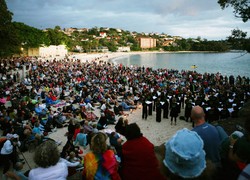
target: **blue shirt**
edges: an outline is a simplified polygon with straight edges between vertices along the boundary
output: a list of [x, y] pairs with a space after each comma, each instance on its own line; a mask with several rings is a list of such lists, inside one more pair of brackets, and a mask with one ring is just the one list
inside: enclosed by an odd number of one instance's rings
[[207, 123], [204, 123], [204, 124], [194, 127], [192, 131], [195, 131], [202, 139], [204, 143], [204, 150], [206, 153], [206, 158], [210, 159], [211, 161], [217, 165], [221, 164], [220, 163], [220, 156], [219, 152], [220, 144], [220, 137], [217, 129], [213, 126]]
[[42, 133], [40, 129], [38, 128], [40, 127], [34, 127], [32, 130], [33, 135], [34, 134], [37, 134], [42, 135]]
[[83, 133], [78, 133], [76, 137], [76, 139], [74, 143], [77, 144], [78, 142], [80, 146], [86, 147], [87, 141], [87, 135]]

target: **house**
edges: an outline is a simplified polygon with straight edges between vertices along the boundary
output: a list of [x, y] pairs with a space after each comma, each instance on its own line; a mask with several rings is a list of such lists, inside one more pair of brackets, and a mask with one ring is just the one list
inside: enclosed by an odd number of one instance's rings
[[100, 32], [99, 35], [100, 37], [105, 38], [107, 35], [107, 33], [105, 32]]

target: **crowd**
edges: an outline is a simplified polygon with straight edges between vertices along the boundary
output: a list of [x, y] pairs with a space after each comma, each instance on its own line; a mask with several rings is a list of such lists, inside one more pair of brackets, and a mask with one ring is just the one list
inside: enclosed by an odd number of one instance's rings
[[[225, 120], [230, 117], [238, 117], [238, 112], [249, 99], [250, 94], [249, 83], [249, 77], [243, 77], [223, 76], [219, 73], [213, 74], [201, 74], [194, 71], [180, 71], [169, 69], [156, 69], [133, 66], [128, 67], [121, 65], [115, 65], [109, 62], [99, 61], [84, 62], [80, 60], [67, 58], [59, 60], [55, 59], [50, 61], [45, 59], [12, 58], [14, 59], [1, 59], [0, 107], [0, 123], [4, 138], [1, 153], [1, 162], [5, 168], [3, 173], [7, 176], [18, 178], [17, 173], [10, 171], [11, 162], [20, 171], [20, 161], [16, 152], [18, 144], [21, 151], [25, 151], [31, 144], [40, 145], [35, 154], [35, 162], [40, 168], [32, 169], [28, 176], [35, 179], [46, 179], [46, 175], [52, 179], [63, 179], [78, 170], [83, 170], [83, 179], [151, 179], [156, 176], [160, 179], [165, 179], [170, 177], [174, 179], [189, 178], [213, 178], [223, 177], [228, 174], [217, 173], [225, 170], [223, 168], [239, 170], [234, 174], [235, 178], [249, 166], [249, 126], [247, 122], [244, 135], [237, 136], [237, 142], [228, 136], [221, 127], [216, 127], [210, 124], [214, 121]], [[154, 154], [154, 145], [143, 136], [137, 124], [129, 124], [125, 117], [135, 110], [138, 106], [142, 107], [142, 119], [147, 119], [155, 110], [156, 114], [156, 123], [160, 123], [162, 118], [168, 119], [170, 116], [170, 125], [176, 125], [182, 108], [185, 112], [183, 119], [192, 122], [194, 129], [190, 131], [185, 129], [177, 132], [165, 145], [159, 156]], [[63, 147], [62, 152], [58, 152], [55, 140], [48, 137], [50, 133], [64, 126], [68, 126], [67, 142]], [[10, 69], [19, 68], [26, 65], [30, 69], [24, 78], [20, 78], [18, 74], [11, 74]], [[102, 133], [108, 124], [115, 124], [115, 131], [107, 134]], [[88, 145], [92, 152], [82, 156], [82, 146], [85, 150]], [[51, 148], [55, 149], [54, 159], [48, 159]], [[99, 108], [100, 114], [93, 113], [94, 108]], [[127, 141], [123, 142], [119, 135], [125, 136]], [[37, 172], [45, 171], [40, 176], [36, 176]], [[106, 142], [107, 138], [111, 139], [108, 146]], [[11, 106], [7, 106], [7, 102], [11, 102]], [[6, 148], [10, 149], [6, 155]], [[46, 157], [41, 160], [41, 155]]]

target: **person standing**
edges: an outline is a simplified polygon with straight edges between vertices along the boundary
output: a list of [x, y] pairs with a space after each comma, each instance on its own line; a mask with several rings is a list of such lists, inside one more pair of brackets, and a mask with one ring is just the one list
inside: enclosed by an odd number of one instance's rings
[[172, 100], [172, 104], [170, 113], [171, 119], [171, 126], [173, 122], [173, 118], [175, 122], [175, 126], [176, 124], [176, 123], [179, 111], [179, 107], [176, 101], [176, 98], [173, 98]]
[[169, 104], [168, 99], [165, 99], [164, 103], [162, 107], [163, 111], [163, 118], [164, 118], [168, 119], [169, 109]]
[[145, 119], [146, 121], [148, 114], [148, 108], [146, 107], [148, 107], [146, 103], [145, 99], [143, 99], [142, 106], [142, 119]]
[[187, 98], [185, 109], [185, 118], [186, 122], [189, 122], [189, 118], [191, 119], [190, 121], [192, 121], [191, 116], [192, 104], [191, 98], [190, 100], [188, 99]]
[[157, 99], [156, 104], [156, 122], [161, 122], [161, 111], [162, 107], [160, 101], [160, 99]]

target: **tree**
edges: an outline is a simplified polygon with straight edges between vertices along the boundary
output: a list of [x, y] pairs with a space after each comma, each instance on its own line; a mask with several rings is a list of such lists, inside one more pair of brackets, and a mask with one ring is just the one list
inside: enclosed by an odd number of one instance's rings
[[12, 23], [12, 15], [13, 15], [8, 9], [5, 0], [0, 0], [0, 43], [0, 56], [8, 56], [13, 54], [18, 53], [21, 51], [21, 43], [19, 39], [18, 41], [17, 34], [17, 33]]
[[243, 22], [247, 22], [249, 20], [250, 16], [250, 1], [248, 0], [218, 0], [218, 2], [220, 5], [222, 9], [226, 8], [230, 6], [235, 10], [233, 11], [236, 17], [241, 18]]
[[[243, 22], [247, 22], [250, 18], [250, 0], [218, 0], [218, 2], [220, 5], [222, 9], [226, 8], [230, 6], [234, 9], [234, 12], [235, 16], [241, 18]], [[233, 46], [234, 48], [239, 49], [245, 50], [248, 52], [250, 52], [250, 38], [246, 38], [246, 32], [244, 32], [238, 29], [232, 31], [232, 35], [228, 37], [228, 42], [230, 42]]]
[[13, 22], [13, 26], [14, 26], [16, 31], [17, 31], [18, 38], [22, 43], [23, 44], [22, 47], [25, 48], [29, 48], [29, 47], [33, 48], [38, 47], [42, 45], [49, 45], [49, 40], [45, 33], [41, 30], [27, 25], [23, 23], [17, 22]]
[[65, 34], [61, 31], [59, 26], [55, 26], [55, 28], [53, 29], [49, 28], [46, 33], [48, 38], [49, 38], [50, 42], [50, 45], [58, 45], [63, 44], [70, 48], [71, 48], [73, 44], [71, 39]]
[[233, 31], [232, 29], [231, 36], [228, 37], [227, 40], [232, 46], [233, 49], [235, 49], [239, 50], [243, 49], [244, 42], [246, 38], [247, 34], [247, 32], [243, 32], [243, 31], [238, 29], [234, 29]]

